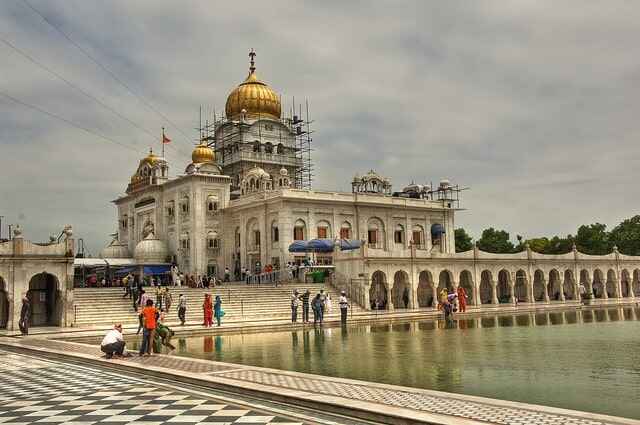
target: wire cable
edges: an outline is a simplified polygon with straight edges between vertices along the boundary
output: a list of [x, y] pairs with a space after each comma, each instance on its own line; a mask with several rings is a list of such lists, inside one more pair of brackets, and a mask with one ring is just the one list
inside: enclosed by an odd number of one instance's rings
[[7, 40], [0, 37], [0, 41], [2, 42], [14, 51], [34, 64], [62, 81], [69, 86], [100, 105], [101, 106], [127, 122], [136, 128], [150, 136], [155, 141], [159, 137], [138, 124], [108, 105], [98, 98], [80, 87], [57, 72], [48, 67], [30, 55]]
[[28, 6], [31, 10], [43, 19], [47, 24], [53, 28], [95, 64], [112, 77], [116, 81], [124, 87], [131, 95], [135, 97], [146, 106], [161, 117], [170, 124], [177, 130], [187, 139], [187, 143], [191, 146], [191, 137], [186, 134], [180, 127], [143, 97], [135, 93], [132, 88], [123, 81], [113, 72], [90, 54], [87, 50], [82, 47], [60, 28], [49, 20], [46, 16], [26, 0], [23, 0], [23, 3]]
[[48, 111], [35, 105], [30, 104], [12, 96], [7, 93], [0, 91], [0, 95], [16, 103], [26, 107], [37, 111], [48, 116], [64, 122], [69, 125], [90, 134], [120, 146], [134, 151], [140, 153], [141, 151], [129, 145], [119, 142], [99, 133], [80, 125], [73, 122], [65, 118]]

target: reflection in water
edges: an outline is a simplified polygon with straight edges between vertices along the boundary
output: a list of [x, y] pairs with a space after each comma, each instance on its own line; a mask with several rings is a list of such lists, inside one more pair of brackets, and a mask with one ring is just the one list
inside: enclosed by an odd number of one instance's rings
[[640, 401], [640, 352], [637, 348], [637, 337], [640, 333], [639, 309], [613, 308], [606, 310], [584, 310], [544, 313], [529, 313], [491, 317], [468, 318], [447, 322], [441, 320], [339, 327], [306, 327], [298, 331], [182, 338], [178, 339], [178, 354], [186, 356], [364, 380], [491, 397], [636, 418], [640, 419], [640, 410], [636, 407]]

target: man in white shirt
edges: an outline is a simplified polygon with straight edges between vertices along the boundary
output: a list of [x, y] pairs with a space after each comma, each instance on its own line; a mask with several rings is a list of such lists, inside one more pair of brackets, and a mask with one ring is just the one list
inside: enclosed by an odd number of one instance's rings
[[344, 326], [347, 322], [347, 309], [349, 306], [345, 291], [341, 291], [341, 294], [339, 300], [339, 304], [341, 315], [341, 322]]
[[122, 324], [116, 323], [113, 329], [109, 330], [103, 339], [101, 343], [101, 351], [105, 353], [107, 359], [111, 359], [114, 355], [119, 356], [123, 356], [125, 345], [123, 338], [122, 331]]

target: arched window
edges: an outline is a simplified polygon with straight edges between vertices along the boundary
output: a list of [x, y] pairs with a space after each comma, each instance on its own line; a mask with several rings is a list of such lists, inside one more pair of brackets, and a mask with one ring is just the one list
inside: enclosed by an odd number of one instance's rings
[[279, 242], [279, 229], [276, 222], [274, 221], [272, 224], [272, 232], [271, 230], [272, 238], [272, 243]]
[[340, 238], [343, 239], [351, 239], [351, 225], [349, 222], [345, 221], [341, 226], [340, 231]]
[[394, 243], [399, 244], [403, 244], [405, 239], [404, 234], [404, 228], [401, 224], [397, 224], [394, 231]]
[[207, 209], [209, 213], [213, 213], [217, 211], [218, 207], [218, 200], [217, 196], [213, 195], [209, 195], [207, 199]]
[[419, 249], [423, 249], [425, 245], [424, 234], [424, 230], [422, 226], [418, 225], [414, 225], [412, 229], [412, 241], [415, 246]]
[[368, 223], [368, 243], [370, 248], [379, 249], [384, 248], [384, 228], [383, 224], [381, 220], [377, 218], [371, 218]]
[[306, 232], [306, 225], [304, 221], [300, 219], [299, 219], [295, 222], [294, 229], [294, 240], [305, 240]]
[[185, 214], [189, 212], [189, 198], [186, 196], [184, 196], [181, 201], [181, 210], [183, 214]]
[[327, 220], [323, 220], [318, 222], [316, 226], [317, 234], [317, 238], [322, 239], [326, 239], [331, 237], [330, 226], [330, 224]]
[[259, 141], [254, 141], [253, 144], [253, 152], [260, 152], [261, 150], [261, 146]]
[[277, 153], [280, 154], [284, 154], [284, 147], [282, 143], [279, 143], [277, 146]]
[[215, 249], [219, 248], [219, 241], [217, 232], [213, 231], [209, 231], [207, 235], [207, 245], [208, 249]]
[[273, 145], [269, 142], [268, 141], [265, 145], [265, 152], [270, 154], [273, 153]]

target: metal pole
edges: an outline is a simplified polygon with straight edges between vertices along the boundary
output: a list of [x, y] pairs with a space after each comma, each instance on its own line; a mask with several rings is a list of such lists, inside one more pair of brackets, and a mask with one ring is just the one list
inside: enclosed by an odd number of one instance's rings
[[2, 220], [4, 217], [5, 216], [0, 216], [0, 241], [2, 238]]

